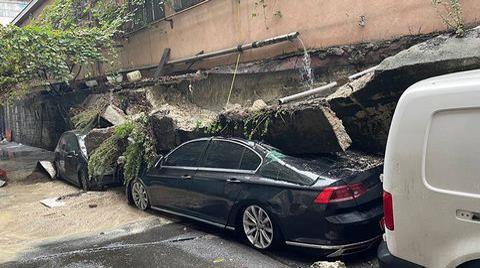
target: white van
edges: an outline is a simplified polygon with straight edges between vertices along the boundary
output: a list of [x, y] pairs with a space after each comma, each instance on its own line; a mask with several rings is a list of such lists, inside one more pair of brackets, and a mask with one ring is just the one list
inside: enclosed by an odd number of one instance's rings
[[437, 77], [420, 82], [409, 88], [401, 97], [394, 115], [388, 139], [384, 169], [384, 201], [386, 234], [378, 252], [380, 267], [396, 268], [421, 267], [480, 267], [480, 70], [476, 70]]

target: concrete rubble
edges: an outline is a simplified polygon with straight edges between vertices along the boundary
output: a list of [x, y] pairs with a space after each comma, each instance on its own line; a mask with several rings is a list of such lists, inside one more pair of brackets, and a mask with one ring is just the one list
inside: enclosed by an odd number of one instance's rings
[[332, 262], [324, 261], [320, 261], [311, 265], [311, 268], [346, 268], [346, 264], [340, 261]]
[[126, 116], [126, 114], [119, 108], [113, 105], [108, 105], [103, 112], [100, 116], [100, 117], [108, 122], [112, 125], [117, 126], [115, 125], [120, 125], [126, 122], [127, 121]]
[[384, 153], [391, 121], [398, 99], [407, 88], [417, 82], [427, 78], [449, 73], [480, 68], [480, 28], [478, 27], [467, 31], [465, 37], [461, 38], [448, 34], [441, 35], [414, 46], [382, 61], [374, 73], [362, 77], [342, 87], [326, 98], [328, 103], [335, 114], [342, 120], [346, 130], [352, 139], [352, 147], [366, 152], [379, 153]]
[[341, 152], [346, 150], [350, 147], [351, 140], [341, 122], [335, 115], [325, 102], [320, 100], [312, 100], [281, 107], [277, 106], [268, 107], [254, 113], [246, 111], [233, 110], [220, 114], [218, 120], [219, 128], [217, 135], [250, 138], [257, 140], [264, 141], [290, 154], [312, 154], [336, 152]]

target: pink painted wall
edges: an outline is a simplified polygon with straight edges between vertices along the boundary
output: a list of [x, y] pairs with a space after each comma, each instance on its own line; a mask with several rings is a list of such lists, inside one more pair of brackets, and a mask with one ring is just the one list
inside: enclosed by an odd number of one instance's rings
[[[446, 28], [430, 0], [310, 0], [265, 0], [267, 6], [264, 17], [262, 7], [255, 8], [255, 0], [211, 0], [199, 6], [173, 17], [173, 30], [169, 22], [163, 21], [155, 23], [148, 28], [135, 32], [125, 41], [121, 59], [124, 68], [138, 67], [157, 64], [165, 47], [171, 48], [171, 60], [194, 55], [203, 50], [209, 52], [295, 31], [299, 31], [307, 48], [322, 48], [336, 45], [351, 44], [368, 41], [391, 39], [399, 36], [421, 34], [445, 30]], [[266, 58], [297, 50], [302, 46], [299, 42], [283, 44], [246, 53], [242, 57], [242, 61], [247, 61]], [[466, 23], [476, 25], [480, 20], [480, 5], [477, 0], [462, 0]], [[195, 67], [206, 67], [218, 64], [235, 62], [235, 56], [198, 63]], [[359, 26], [361, 16], [365, 16], [365, 26]], [[278, 10], [282, 16], [274, 15]], [[253, 13], [258, 13], [254, 18]]]

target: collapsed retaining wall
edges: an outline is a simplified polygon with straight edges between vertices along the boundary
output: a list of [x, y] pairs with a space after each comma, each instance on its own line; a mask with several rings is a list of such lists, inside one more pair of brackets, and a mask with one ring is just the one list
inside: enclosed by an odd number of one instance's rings
[[37, 93], [27, 98], [4, 104], [0, 108], [0, 121], [3, 126], [3, 133], [11, 130], [12, 140], [24, 144], [50, 150], [54, 149], [61, 134], [66, 131], [72, 128], [68, 112], [71, 107], [80, 103], [90, 93], [86, 91], [76, 91], [65, 95], [61, 97], [51, 95], [45, 92], [41, 93]]

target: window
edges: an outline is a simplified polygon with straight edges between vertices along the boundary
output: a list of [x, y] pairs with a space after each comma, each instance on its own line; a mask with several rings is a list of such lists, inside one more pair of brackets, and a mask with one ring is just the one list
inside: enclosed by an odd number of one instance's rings
[[212, 141], [207, 151], [202, 167], [210, 168], [233, 169], [239, 169], [242, 156], [246, 148], [241, 145], [229, 142], [219, 141]]
[[133, 29], [137, 29], [149, 24], [154, 21], [161, 19], [165, 17], [164, 0], [145, 0], [143, 5], [136, 7], [131, 7], [137, 9], [134, 15], [133, 22]]
[[78, 152], [78, 142], [76, 136], [72, 135], [68, 135], [65, 137], [66, 142], [66, 146], [65, 151], [68, 152], [72, 152], [72, 151], [76, 153]]
[[204, 1], [205, 0], [173, 0], [173, 7], [175, 11], [179, 11], [188, 8], [197, 4]]
[[201, 156], [206, 146], [207, 141], [198, 141], [194, 142], [188, 143], [180, 147], [168, 156], [165, 162], [165, 166], [173, 166], [192, 167], [196, 167], [197, 163]]
[[306, 163], [300, 164], [300, 163], [305, 162], [299, 159], [284, 155], [281, 153], [276, 151], [272, 151], [265, 157], [265, 164], [263, 164], [259, 171], [259, 174], [264, 177], [276, 180], [284, 181], [296, 184], [305, 185], [311, 185], [317, 180], [319, 176], [313, 171], [309, 171], [310, 169]]
[[261, 162], [261, 158], [255, 153], [252, 151], [248, 149], [246, 149], [243, 155], [240, 167], [241, 170], [245, 170], [254, 171], [257, 169]]

